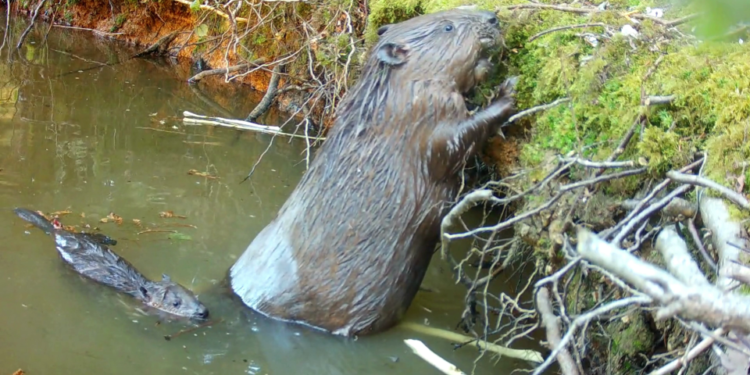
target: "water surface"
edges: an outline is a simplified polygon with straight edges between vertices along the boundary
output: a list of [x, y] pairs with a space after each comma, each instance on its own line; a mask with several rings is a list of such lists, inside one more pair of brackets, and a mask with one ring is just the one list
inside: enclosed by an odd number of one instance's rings
[[[453, 350], [451, 342], [399, 328], [371, 337], [347, 340], [262, 318], [231, 299], [221, 285], [227, 271], [253, 238], [273, 217], [305, 170], [305, 142], [255, 133], [204, 126], [184, 126], [181, 121], [182, 110], [207, 115], [243, 118], [256, 104], [260, 96], [242, 87], [204, 83], [193, 89], [184, 83], [190, 72], [184, 67], [174, 67], [162, 61], [126, 58], [137, 51], [83, 32], [52, 28], [44, 44], [46, 26], [31, 33], [25, 46], [17, 53], [7, 45], [0, 55], [0, 236], [3, 240], [0, 256], [0, 374], [9, 374], [21, 367], [30, 374], [317, 374], [435, 374], [439, 372], [411, 353], [402, 339], [419, 338], [437, 353], [469, 373], [475, 365], [477, 374], [498, 374], [529, 366], [522, 362], [505, 359], [496, 364], [489, 354], [474, 364], [478, 352], [472, 348]], [[163, 272], [197, 292], [218, 323], [167, 340], [163, 337], [188, 327], [184, 323], [163, 321], [156, 316], [142, 314], [132, 299], [79, 277], [65, 267], [55, 253], [53, 240], [16, 217], [10, 209], [20, 206], [47, 212], [71, 211], [61, 217], [65, 225], [92, 225], [120, 242], [113, 249], [136, 266], [146, 277], [159, 278]], [[406, 320], [451, 330], [459, 320], [465, 288], [453, 284], [444, 263], [436, 257], [423, 284], [433, 292], [419, 292]], [[273, 111], [260, 121], [278, 124], [287, 118]], [[251, 181], [239, 183], [262, 156]], [[122, 218], [122, 223], [100, 221], [112, 212]], [[191, 170], [210, 173], [216, 180], [188, 174]], [[162, 218], [159, 213], [168, 211], [185, 218]]]

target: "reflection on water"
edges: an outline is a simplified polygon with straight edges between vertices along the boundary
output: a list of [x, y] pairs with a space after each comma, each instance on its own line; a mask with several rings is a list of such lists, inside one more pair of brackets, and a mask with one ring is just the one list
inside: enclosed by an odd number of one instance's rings
[[[0, 58], [0, 238], [4, 239], [0, 259], [0, 375], [22, 368], [32, 374], [73, 374], [83, 373], [130, 374], [143, 373], [166, 374], [429, 374], [438, 372], [411, 353], [402, 340], [416, 337], [457, 366], [471, 372], [477, 351], [471, 347], [454, 351], [450, 342], [399, 329], [354, 341], [341, 339], [259, 317], [230, 297], [222, 283], [227, 270], [262, 227], [268, 223], [294, 187], [304, 170], [304, 143], [277, 138], [269, 149], [270, 136], [219, 128], [182, 125], [180, 118], [183, 110], [207, 115], [243, 117], [253, 108], [257, 95], [229, 85], [200, 86], [200, 96], [186, 84], [187, 70], [144, 59], [126, 59], [133, 51], [81, 32], [51, 30], [47, 44], [42, 42], [46, 28], [30, 33], [25, 47], [11, 56], [7, 45]], [[67, 225], [90, 225], [119, 241], [114, 249], [152, 280], [164, 274], [196, 291], [219, 323], [176, 336], [168, 342], [164, 337], [187, 327], [183, 323], [159, 321], [157, 317], [141, 313], [134, 301], [105, 287], [86, 281], [64, 267], [54, 251], [53, 240], [16, 217], [10, 209], [21, 206], [46, 212], [70, 210], [61, 220]], [[446, 329], [453, 329], [462, 310], [463, 288], [452, 284], [444, 264], [436, 257], [424, 283], [434, 292], [419, 294], [406, 319]], [[476, 373], [506, 373], [527, 364], [504, 359], [498, 364], [488, 355], [476, 364]], [[262, 154], [262, 160], [251, 181], [239, 183]], [[121, 223], [99, 221], [112, 212], [124, 219]], [[193, 169], [219, 177], [214, 179], [187, 174]], [[278, 114], [270, 113], [262, 122], [279, 123]], [[162, 218], [164, 210], [184, 217]], [[101, 62], [123, 63], [89, 69]]]

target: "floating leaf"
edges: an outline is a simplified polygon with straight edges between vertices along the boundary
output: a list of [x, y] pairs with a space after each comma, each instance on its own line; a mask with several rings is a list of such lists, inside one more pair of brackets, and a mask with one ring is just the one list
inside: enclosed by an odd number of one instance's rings
[[179, 232], [176, 232], [171, 234], [167, 237], [170, 239], [177, 240], [192, 240], [192, 238], [190, 235]]

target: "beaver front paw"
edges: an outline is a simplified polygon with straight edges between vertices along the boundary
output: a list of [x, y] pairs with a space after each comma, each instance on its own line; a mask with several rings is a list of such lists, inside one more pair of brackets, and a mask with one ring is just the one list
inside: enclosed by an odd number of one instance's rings
[[515, 89], [519, 80], [519, 76], [513, 76], [508, 78], [497, 88], [498, 92], [496, 97], [501, 98], [512, 96], [516, 93]]

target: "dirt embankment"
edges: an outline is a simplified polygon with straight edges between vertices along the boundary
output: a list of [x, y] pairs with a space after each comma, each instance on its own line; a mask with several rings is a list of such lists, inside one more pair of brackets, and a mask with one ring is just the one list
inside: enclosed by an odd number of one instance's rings
[[[135, 46], [142, 51], [159, 44], [159, 49], [153, 53], [172, 57], [181, 63], [180, 69], [190, 66], [194, 72], [242, 65], [252, 60], [259, 62], [225, 74], [209, 75], [202, 80], [229, 81], [233, 84], [247, 84], [262, 94], [268, 90], [273, 66], [265, 66], [256, 58], [262, 58], [262, 62], [272, 62], [281, 52], [257, 49], [249, 57], [247, 46], [239, 44], [236, 38], [222, 36], [231, 33], [235, 35], [248, 26], [243, 17], [230, 22], [222, 11], [191, 10], [190, 2], [174, 1], [150, 1], [142, 2], [128, 1], [67, 0], [54, 2], [46, 1], [38, 10], [37, 22], [43, 21], [57, 26], [87, 29], [101, 37], [114, 39]], [[282, 111], [293, 112], [300, 109], [307, 96], [305, 90], [286, 90], [278, 94], [276, 103]], [[11, 2], [11, 11], [31, 19], [39, 3], [25, 3]], [[281, 75], [279, 87], [292, 83], [289, 75]], [[312, 112], [323, 118], [322, 108], [311, 108]]]

